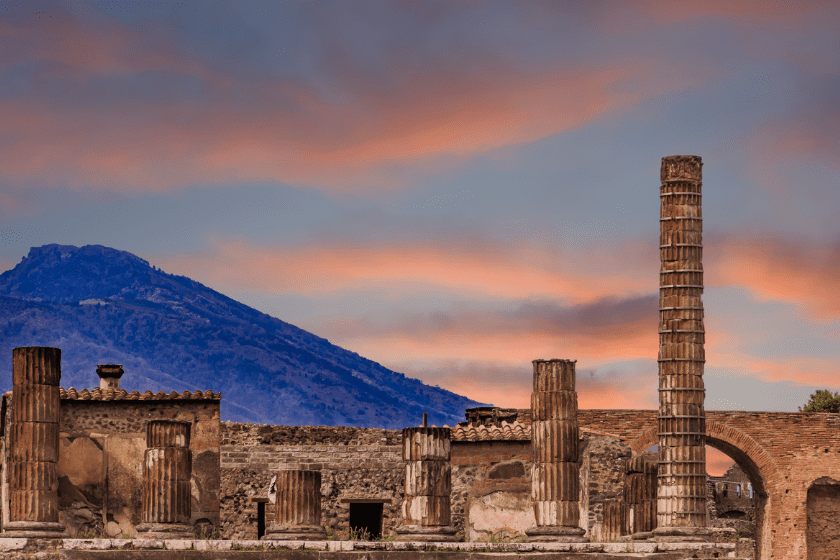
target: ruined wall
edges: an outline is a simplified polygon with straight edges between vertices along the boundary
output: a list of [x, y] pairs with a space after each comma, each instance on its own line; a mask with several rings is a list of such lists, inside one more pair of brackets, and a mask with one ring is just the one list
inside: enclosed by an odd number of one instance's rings
[[[524, 539], [526, 529], [535, 525], [531, 496], [532, 447], [530, 441], [454, 441], [452, 447], [452, 524], [464, 533], [466, 541], [511, 540]], [[631, 455], [630, 446], [615, 437], [582, 432], [580, 452], [580, 491], [581, 527], [587, 531], [586, 536], [595, 540], [601, 539], [604, 501], [621, 499], [623, 495], [626, 461]]]
[[626, 462], [633, 456], [629, 445], [616, 437], [586, 433], [581, 433], [581, 499], [580, 503], [581, 515], [580, 526], [586, 530], [586, 536], [593, 541], [606, 540], [606, 535], [602, 532], [604, 520], [604, 502], [615, 500], [623, 500]]
[[[405, 469], [401, 456], [401, 432], [392, 430], [340, 427], [313, 427], [273, 426], [223, 422], [221, 453], [221, 495], [222, 499], [221, 538], [254, 539], [258, 537], [258, 502], [267, 499], [270, 480], [278, 469], [321, 470], [322, 520], [330, 536], [346, 539], [349, 535], [349, 509], [352, 502], [377, 501], [383, 503], [383, 536], [389, 536], [400, 520], [400, 505], [403, 498]], [[266, 525], [273, 519], [273, 504], [265, 504]]]
[[[143, 482], [143, 454], [145, 450], [145, 427], [149, 420], [178, 420], [192, 423], [191, 448], [193, 452], [191, 523], [219, 525], [219, 400], [76, 400], [62, 398], [58, 469], [59, 485], [59, 516], [72, 536], [81, 535], [135, 536], [137, 524], [141, 523], [141, 501]], [[3, 499], [4, 520], [8, 518], [8, 501]], [[3, 396], [4, 404], [10, 394]]]
[[525, 530], [536, 525], [531, 500], [531, 478], [532, 450], [530, 441], [489, 441], [461, 442], [453, 441], [451, 448], [452, 478], [452, 496], [451, 501], [452, 525], [464, 535], [466, 541], [480, 541], [523, 538]]

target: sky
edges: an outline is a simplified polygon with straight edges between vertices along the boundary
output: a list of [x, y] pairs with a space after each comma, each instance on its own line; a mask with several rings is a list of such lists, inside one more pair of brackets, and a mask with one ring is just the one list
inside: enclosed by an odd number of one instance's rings
[[310, 1], [0, 0], [0, 272], [16, 266], [32, 246], [100, 244], [136, 254], [167, 272], [185, 276], [409, 376], [497, 406], [528, 408], [534, 359], [575, 358], [581, 408], [657, 408], [659, 172], [661, 157], [682, 154], [703, 157], [707, 410], [796, 411], [817, 388], [840, 389], [840, 1], [683, 1]]

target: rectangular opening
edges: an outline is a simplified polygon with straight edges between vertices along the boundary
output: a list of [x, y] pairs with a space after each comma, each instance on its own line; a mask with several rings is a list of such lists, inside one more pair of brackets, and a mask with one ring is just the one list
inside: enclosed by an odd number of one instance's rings
[[373, 503], [367, 503], [351, 502], [349, 505], [349, 522], [351, 535], [355, 535], [356, 538], [362, 540], [372, 540], [381, 538], [382, 534], [383, 502]]
[[257, 503], [257, 525], [258, 539], [262, 538], [265, 533], [265, 510], [266, 502], [261, 501]]

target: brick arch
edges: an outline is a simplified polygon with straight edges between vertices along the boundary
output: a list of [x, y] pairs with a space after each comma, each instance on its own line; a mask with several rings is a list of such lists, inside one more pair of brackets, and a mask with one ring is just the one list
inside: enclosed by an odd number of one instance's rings
[[[770, 510], [775, 507], [772, 495], [782, 482], [775, 460], [761, 445], [745, 432], [721, 422], [711, 421], [706, 418], [706, 432], [707, 444], [724, 452], [732, 458], [750, 478], [756, 497], [756, 531], [757, 558], [765, 558], [768, 551], [772, 550], [772, 532], [769, 524], [773, 516]], [[658, 427], [652, 427], [644, 431], [629, 443], [634, 454], [641, 452], [658, 442]]]
[[[706, 432], [707, 440], [711, 446], [719, 448], [735, 460], [751, 477], [757, 479], [752, 481], [756, 491], [766, 492], [769, 486], [780, 480], [780, 476], [775, 461], [764, 448], [746, 433], [724, 423], [713, 421], [706, 419]], [[658, 427], [653, 427], [644, 431], [628, 443], [635, 455], [658, 443]]]

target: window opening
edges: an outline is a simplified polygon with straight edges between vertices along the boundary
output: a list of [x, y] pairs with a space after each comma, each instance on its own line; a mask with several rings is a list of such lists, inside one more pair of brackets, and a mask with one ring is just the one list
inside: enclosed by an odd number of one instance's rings
[[350, 532], [359, 538], [370, 540], [381, 538], [382, 532], [383, 503], [350, 503], [349, 505], [349, 518]]

